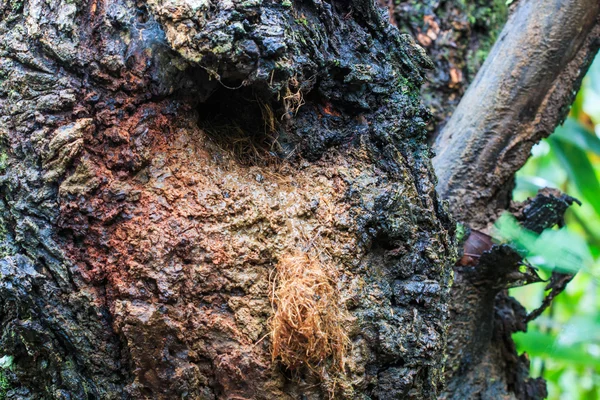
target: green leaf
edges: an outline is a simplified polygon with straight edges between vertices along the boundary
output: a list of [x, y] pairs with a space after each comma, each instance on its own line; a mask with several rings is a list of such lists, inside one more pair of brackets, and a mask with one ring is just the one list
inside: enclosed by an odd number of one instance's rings
[[600, 155], [600, 138], [598, 138], [594, 132], [590, 132], [586, 128], [573, 118], [568, 118], [562, 126], [556, 128], [555, 132], [553, 133], [552, 138], [558, 138], [565, 142], [568, 142], [577, 146], [582, 150], [591, 152]]
[[511, 214], [504, 212], [494, 225], [495, 229], [495, 234], [500, 240], [512, 243], [516, 246], [518, 250], [525, 252], [530, 252], [536, 247], [535, 243], [538, 237], [536, 233], [523, 228]]
[[596, 214], [600, 215], [600, 184], [593, 167], [586, 153], [578, 147], [560, 138], [551, 136], [548, 140], [552, 149], [556, 154], [562, 165], [566, 170], [570, 180], [576, 187], [579, 193], [584, 197], [583, 201], [590, 204], [594, 209]]
[[583, 237], [564, 228], [557, 230], [549, 229], [545, 230], [539, 235], [522, 227], [510, 213], [504, 213], [495, 224], [495, 234], [500, 239], [510, 243], [523, 253], [531, 263], [545, 269], [571, 273], [576, 273], [582, 268], [587, 268], [594, 263], [588, 246]]
[[549, 334], [534, 330], [524, 333], [520, 332], [513, 335], [513, 338], [521, 351], [525, 349], [530, 356], [539, 356], [553, 359], [576, 365], [590, 366], [600, 370], [600, 358], [593, 355], [587, 350], [587, 345], [582, 343], [572, 344], [567, 344], [560, 340]]
[[586, 94], [585, 85], [582, 85], [579, 91], [576, 96], [574, 101], [571, 107], [569, 115], [576, 120], [580, 118], [581, 115], [584, 111], [583, 107], [585, 98], [586, 98]]
[[572, 344], [582, 343], [585, 344], [593, 343], [600, 344], [600, 323], [599, 319], [600, 315], [592, 315], [589, 314], [581, 316], [574, 316], [569, 318], [567, 322], [560, 331], [559, 338], [563, 343]]
[[556, 269], [562, 272], [574, 273], [587, 266], [591, 266], [593, 259], [584, 238], [564, 228], [559, 230], [545, 230], [537, 239], [529, 257], [529, 261], [536, 265], [546, 266], [552, 269]]

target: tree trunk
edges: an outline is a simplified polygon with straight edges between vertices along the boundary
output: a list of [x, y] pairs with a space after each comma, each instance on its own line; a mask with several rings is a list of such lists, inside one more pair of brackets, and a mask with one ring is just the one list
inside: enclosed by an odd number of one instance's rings
[[[450, 305], [461, 300], [450, 296], [452, 268], [459, 255], [454, 223], [437, 198], [428, 137], [429, 114], [419, 93], [426, 68], [434, 67], [422, 48], [390, 23], [390, 15], [369, 0], [250, 0], [246, 1], [170, 0], [63, 0], [50, 2], [10, 0], [0, 2], [0, 365], [7, 387], [0, 396], [13, 399], [315, 399], [335, 397], [350, 399], [457, 398], [480, 390], [470, 379], [452, 380], [456, 364], [444, 364], [473, 343], [453, 341], [448, 352]], [[540, 392], [519, 393], [521, 386], [505, 380], [507, 365], [485, 372], [500, 379], [495, 392], [530, 399]], [[458, 284], [462, 300], [489, 295]], [[485, 298], [482, 310], [493, 321], [493, 298]], [[526, 380], [526, 368], [510, 376]], [[516, 268], [509, 253], [506, 269]]]

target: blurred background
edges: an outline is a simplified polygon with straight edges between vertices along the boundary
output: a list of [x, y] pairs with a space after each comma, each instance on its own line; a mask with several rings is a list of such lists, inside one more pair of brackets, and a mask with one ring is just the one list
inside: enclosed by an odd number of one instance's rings
[[[534, 147], [529, 162], [518, 172], [513, 197], [518, 202], [535, 195], [540, 188], [547, 187], [556, 188], [580, 200], [583, 206], [573, 205], [566, 214], [566, 228], [571, 238], [579, 246], [583, 243], [584, 249], [590, 256], [584, 265], [573, 265], [579, 272], [563, 293], [559, 295], [541, 317], [529, 324], [529, 332], [513, 335], [520, 351], [530, 354], [533, 376], [542, 376], [548, 381], [549, 399], [600, 399], [600, 171], [600, 54], [588, 72], [568, 118], [562, 126], [557, 128], [554, 134]], [[511, 290], [511, 294], [531, 311], [539, 306], [545, 294], [545, 284], [541, 283]], [[549, 276], [549, 271], [542, 269], [539, 274]]]

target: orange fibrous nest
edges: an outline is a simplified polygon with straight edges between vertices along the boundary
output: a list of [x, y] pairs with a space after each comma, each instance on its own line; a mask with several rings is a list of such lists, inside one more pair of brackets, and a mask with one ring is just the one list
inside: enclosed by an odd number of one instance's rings
[[310, 258], [303, 253], [282, 258], [277, 265], [271, 298], [274, 313], [270, 321], [273, 359], [278, 359], [290, 369], [295, 369], [305, 366], [322, 377], [326, 370], [343, 371], [345, 355], [349, 344], [349, 339], [344, 328], [347, 312], [342, 305], [336, 283], [337, 275], [333, 269], [315, 259]]

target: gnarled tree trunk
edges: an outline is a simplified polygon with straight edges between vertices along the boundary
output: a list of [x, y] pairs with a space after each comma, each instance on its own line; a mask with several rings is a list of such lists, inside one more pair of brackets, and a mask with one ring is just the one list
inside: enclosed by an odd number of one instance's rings
[[[460, 284], [451, 292], [453, 267], [459, 256], [455, 225], [436, 195], [427, 124], [431, 117], [419, 94], [425, 70], [434, 66], [418, 43], [389, 22], [407, 14], [400, 8], [384, 9], [371, 0], [228, 0], [101, 0], [19, 1], [0, 1], [0, 305], [2, 374], [9, 384], [2, 394], [10, 399], [314, 399], [334, 397], [353, 399], [460, 398], [477, 392], [532, 399], [544, 391], [541, 382], [527, 382], [526, 361], [493, 365], [486, 373], [498, 382], [492, 389], [478, 386], [460, 354], [472, 354], [473, 342], [450, 340], [454, 324], [472, 315], [449, 316], [453, 304], [475, 300], [489, 322], [494, 320], [494, 294], [506, 286], [483, 292]], [[504, 258], [508, 269], [516, 267], [511, 252]], [[463, 2], [444, 2], [447, 11]], [[508, 326], [499, 336], [511, 338]], [[486, 331], [482, 343], [495, 333]], [[458, 68], [476, 68], [463, 62]]]

